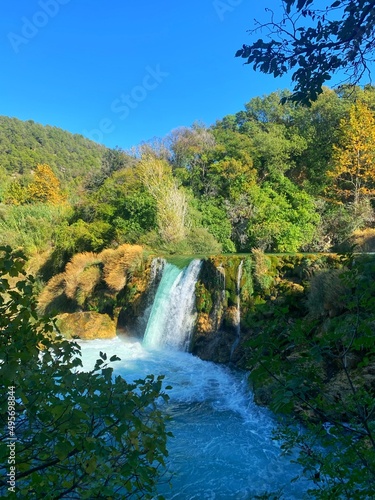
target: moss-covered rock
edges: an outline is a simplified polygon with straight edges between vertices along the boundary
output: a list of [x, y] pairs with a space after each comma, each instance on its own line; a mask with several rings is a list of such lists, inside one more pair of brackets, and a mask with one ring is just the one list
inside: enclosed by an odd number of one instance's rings
[[57, 316], [57, 326], [64, 337], [71, 339], [72, 338], [77, 338], [85, 340], [102, 339], [108, 339], [116, 337], [116, 323], [106, 314], [102, 314], [95, 312], [78, 312], [74, 313], [65, 313]]

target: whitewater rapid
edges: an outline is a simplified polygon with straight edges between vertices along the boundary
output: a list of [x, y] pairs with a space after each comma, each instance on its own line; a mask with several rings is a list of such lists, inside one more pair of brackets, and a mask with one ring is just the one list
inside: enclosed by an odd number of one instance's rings
[[[246, 381], [246, 374], [232, 371], [228, 368], [198, 359], [190, 354], [172, 349], [157, 350], [143, 346], [137, 339], [117, 338], [110, 340], [80, 341], [85, 369], [92, 369], [100, 351], [106, 352], [109, 356], [115, 354], [122, 359], [113, 363], [114, 373], [122, 375], [128, 382], [150, 375], [165, 375], [165, 387], [171, 385], [172, 389], [168, 391], [170, 402], [163, 406], [165, 413], [172, 417], [168, 428], [175, 436], [168, 441], [168, 471], [158, 491], [168, 499], [183, 500], [211, 499], [216, 500], [248, 500], [266, 491], [276, 491], [284, 487], [284, 499], [301, 500], [306, 487], [301, 481], [291, 484], [290, 480], [300, 472], [296, 465], [291, 465], [288, 458], [281, 457], [279, 446], [272, 439], [272, 433], [275, 423], [270, 412], [255, 405]], [[171, 475], [172, 490], [167, 482]]]

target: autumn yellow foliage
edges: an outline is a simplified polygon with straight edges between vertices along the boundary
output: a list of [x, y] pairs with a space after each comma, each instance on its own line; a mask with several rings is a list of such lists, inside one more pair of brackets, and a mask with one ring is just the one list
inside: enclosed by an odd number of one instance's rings
[[59, 180], [47, 164], [38, 164], [33, 175], [33, 180], [26, 186], [22, 186], [18, 180], [11, 183], [5, 196], [5, 203], [19, 205], [29, 203], [46, 203], [54, 205], [58, 205], [66, 202], [66, 197], [61, 188]]
[[33, 180], [27, 188], [28, 194], [28, 199], [32, 202], [41, 202], [55, 204], [59, 204], [64, 202], [66, 198], [61, 191], [60, 182], [55, 175], [50, 167], [46, 164], [39, 164], [35, 171]]
[[375, 118], [373, 113], [364, 103], [359, 101], [352, 106], [348, 117], [340, 121], [340, 128], [342, 135], [342, 140], [340, 146], [334, 145], [333, 168], [328, 175], [334, 179], [334, 191], [342, 198], [351, 200], [356, 207], [363, 198], [375, 195]]

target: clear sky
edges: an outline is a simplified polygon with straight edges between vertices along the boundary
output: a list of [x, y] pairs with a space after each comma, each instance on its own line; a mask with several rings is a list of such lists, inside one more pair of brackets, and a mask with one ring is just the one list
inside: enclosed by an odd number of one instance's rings
[[188, 2], [139, 0], [6, 0], [2, 4], [2, 13], [0, 23], [2, 74], [0, 81], [0, 114], [57, 126], [74, 133], [80, 133], [110, 147], [119, 146], [126, 149], [152, 137], [162, 137], [178, 126], [188, 126], [197, 120], [209, 125], [226, 115], [237, 112], [253, 97], [266, 94], [278, 89], [289, 88], [289, 78], [278, 79], [255, 72], [241, 60], [234, 57], [234, 53], [250, 38], [245, 30], [252, 28], [254, 18], [266, 20], [265, 6], [279, 10], [280, 0], [251, 1], [247, 0], [192, 0]]

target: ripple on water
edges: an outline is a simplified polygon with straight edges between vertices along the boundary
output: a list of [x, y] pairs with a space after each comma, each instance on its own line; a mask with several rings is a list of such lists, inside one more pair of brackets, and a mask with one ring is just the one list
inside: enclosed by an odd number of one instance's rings
[[118, 338], [111, 340], [101, 340], [81, 342], [85, 370], [92, 367], [100, 350], [110, 355], [116, 354], [121, 360], [113, 364], [116, 373], [120, 374], [129, 381], [151, 374], [165, 374], [165, 385], [171, 385], [170, 400], [164, 409], [172, 418], [168, 425], [174, 436], [168, 443], [169, 456], [168, 461], [169, 471], [173, 474], [171, 490], [167, 483], [160, 485], [160, 492], [169, 499], [190, 500], [196, 499], [235, 500], [248, 500], [265, 491], [275, 491], [285, 485], [284, 499], [298, 500], [302, 498], [305, 487], [303, 483], [290, 484], [290, 480], [300, 471], [285, 458], [281, 457], [279, 447], [272, 439], [273, 417], [268, 411], [255, 405], [244, 376], [225, 367], [200, 360], [187, 353], [172, 351], [155, 351], [144, 349], [139, 341], [131, 340], [125, 341]]

